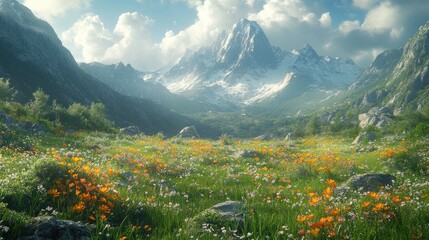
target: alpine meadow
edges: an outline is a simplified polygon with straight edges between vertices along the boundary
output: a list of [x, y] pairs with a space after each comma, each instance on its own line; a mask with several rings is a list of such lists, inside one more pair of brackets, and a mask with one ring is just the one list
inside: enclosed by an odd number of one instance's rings
[[392, 0], [350, 1], [258, 0], [141, 1], [61, 0], [0, 0], [0, 240], [60, 240], [228, 239], [429, 239], [429, 17], [429, 3], [425, 0], [417, 0], [404, 3]]

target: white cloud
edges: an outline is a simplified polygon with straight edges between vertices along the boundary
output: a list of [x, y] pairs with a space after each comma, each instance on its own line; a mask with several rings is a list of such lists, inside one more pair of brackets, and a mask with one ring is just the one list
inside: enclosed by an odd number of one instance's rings
[[158, 68], [162, 65], [159, 54], [160, 51], [151, 40], [150, 32], [148, 28], [154, 21], [149, 18], [135, 12], [133, 13], [125, 13], [120, 16], [113, 32], [105, 28], [99, 16], [89, 15], [84, 16], [69, 29], [63, 33], [61, 37], [65, 45], [75, 53], [75, 58], [79, 61], [88, 62], [97, 61], [107, 63], [115, 63], [121, 61], [126, 63], [130, 63], [137, 68], [147, 70], [154, 70]]
[[375, 5], [378, 1], [379, 0], [353, 0], [353, 5], [356, 7], [363, 9], [369, 9]]
[[327, 27], [331, 25], [332, 19], [330, 13], [331, 12], [327, 12], [323, 13], [319, 19], [320, 24], [324, 27]]
[[62, 33], [61, 37], [65, 45], [75, 54], [75, 58], [79, 61], [83, 61], [87, 62], [98, 61], [102, 60], [104, 54], [107, 48], [112, 45], [114, 40], [112, 34], [105, 28], [103, 23], [99, 17], [94, 15], [86, 15], [74, 24], [71, 28], [66, 31]]
[[342, 33], [346, 34], [354, 30], [356, 30], [360, 28], [360, 24], [358, 20], [354, 20], [356, 21], [344, 21], [339, 25], [339, 29]]
[[197, 49], [203, 46], [209, 45], [217, 36], [222, 30], [229, 28], [240, 19], [247, 17], [248, 12], [251, 10], [252, 1], [232, 0], [207, 0], [196, 6], [197, 14], [197, 18], [195, 22], [187, 28], [177, 33], [170, 31], [167, 32], [159, 45], [164, 55], [169, 58], [170, 61], [178, 58], [188, 51]]
[[398, 22], [397, 21], [400, 16], [400, 8], [396, 5], [395, 5], [390, 2], [384, 2], [374, 8], [369, 10], [362, 25], [363, 29], [369, 32], [380, 32], [393, 29], [397, 26]]
[[90, 7], [92, 0], [23, 0], [23, 4], [32, 10], [35, 15], [45, 20], [51, 21], [55, 17], [64, 15], [67, 11], [71, 10], [75, 10], [84, 9]]
[[283, 27], [292, 25], [298, 22], [306, 22], [310, 23], [314, 22], [315, 18], [315, 14], [309, 11], [306, 6], [302, 1], [298, 0], [285, 0], [281, 1], [277, 0], [267, 0], [263, 7], [261, 11], [249, 15], [249, 18], [258, 22], [262, 26], [269, 28], [277, 26], [283, 26]]
[[126, 62], [131, 64], [136, 67], [142, 69], [148, 69], [153, 70], [159, 67], [160, 64], [158, 51], [152, 41], [149, 29], [148, 28], [153, 22], [153, 20], [136, 12], [131, 13], [125, 13], [120, 16], [114, 30], [114, 35], [120, 40], [107, 49], [104, 58], [105, 61], [110, 62], [117, 62], [121, 59]]

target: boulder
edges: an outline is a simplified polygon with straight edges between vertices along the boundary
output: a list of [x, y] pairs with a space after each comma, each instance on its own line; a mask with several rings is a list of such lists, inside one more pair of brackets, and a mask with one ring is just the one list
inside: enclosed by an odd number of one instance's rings
[[374, 141], [376, 139], [376, 135], [374, 133], [365, 131], [366, 132], [363, 132], [359, 133], [359, 134], [353, 142], [353, 144], [358, 144], [365, 140], [368, 141]]
[[261, 154], [257, 151], [251, 150], [241, 150], [237, 152], [236, 151], [235, 158], [252, 158], [257, 157]]
[[194, 217], [188, 222], [187, 231], [193, 234], [209, 230], [211, 231], [220, 232], [222, 228], [234, 226], [237, 226], [237, 230], [242, 230], [244, 223], [244, 213], [243, 211], [244, 207], [243, 203], [236, 201], [228, 201], [217, 204], [210, 208], [205, 210]]
[[244, 221], [244, 215], [243, 210], [244, 206], [242, 202], [236, 201], [227, 201], [215, 205], [208, 210], [210, 210], [215, 211], [220, 214], [221, 217], [226, 220], [235, 221]]
[[27, 133], [31, 133], [39, 135], [43, 135], [46, 134], [46, 129], [44, 125], [38, 123], [34, 123], [30, 121], [23, 121], [17, 123], [17, 127], [21, 129], [23, 131]]
[[370, 173], [368, 174], [359, 174], [352, 177], [335, 189], [335, 194], [344, 194], [348, 189], [363, 191], [363, 192], [376, 191], [380, 190], [380, 187], [384, 187], [393, 184], [396, 179], [393, 175], [385, 174]]
[[24, 237], [17, 238], [20, 240], [42, 240], [47, 239], [70, 240], [91, 240], [91, 233], [90, 228], [86, 225], [80, 222], [75, 222], [67, 220], [61, 220], [51, 216], [41, 216], [33, 219], [30, 224], [28, 228], [24, 230]]
[[359, 120], [359, 127], [361, 128], [365, 128], [369, 126], [374, 126], [378, 128], [381, 128], [393, 122], [393, 120], [388, 116], [391, 114], [391, 110], [388, 108], [384, 107], [380, 108], [374, 107], [366, 113], [359, 114], [358, 118]]
[[199, 139], [200, 137], [195, 126], [188, 126], [184, 128], [175, 136], [178, 138], [186, 138]]
[[140, 131], [139, 127], [135, 126], [130, 126], [123, 128], [119, 129], [120, 132], [124, 134], [132, 136], [136, 135], [140, 133]]
[[265, 134], [258, 136], [253, 139], [258, 140], [264, 141], [269, 140], [273, 138], [273, 135], [271, 134]]
[[285, 140], [293, 140], [294, 138], [293, 134], [294, 133], [290, 132], [286, 135]]

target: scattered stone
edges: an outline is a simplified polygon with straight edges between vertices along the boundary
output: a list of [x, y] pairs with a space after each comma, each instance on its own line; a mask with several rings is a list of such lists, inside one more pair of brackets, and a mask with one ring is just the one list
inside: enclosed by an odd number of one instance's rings
[[97, 145], [90, 145], [92, 146], [88, 146], [88, 150], [97, 150], [101, 149], [101, 147]]
[[242, 150], [238, 151], [235, 155], [235, 158], [252, 158], [257, 157], [261, 154], [257, 151], [251, 150]]
[[244, 222], [244, 207], [243, 203], [236, 201], [227, 201], [215, 205], [212, 207], [200, 213], [191, 219], [188, 223], [188, 231], [193, 232], [201, 232], [210, 229], [218, 233], [223, 228], [230, 226], [237, 226], [237, 230], [239, 231], [242, 229]]
[[286, 135], [285, 139], [286, 141], [290, 140], [294, 140], [294, 137], [292, 132], [290, 132]]
[[274, 136], [273, 134], [263, 134], [265, 135], [261, 135], [259, 136], [254, 138], [255, 140], [259, 140], [264, 141], [269, 140], [275, 137]]
[[362, 192], [376, 191], [380, 190], [380, 187], [384, 187], [393, 184], [396, 179], [393, 175], [387, 174], [379, 174], [372, 173], [368, 174], [359, 174], [352, 177], [335, 189], [335, 194], [344, 194], [348, 189], [364, 191]]
[[127, 126], [129, 127], [121, 128], [119, 131], [124, 134], [132, 136], [136, 135], [140, 133], [140, 131], [139, 127], [135, 126]]
[[356, 138], [353, 142], [352, 144], [358, 144], [365, 140], [366, 141], [372, 141], [376, 140], [376, 135], [374, 133], [365, 131], [366, 132], [361, 132]]
[[17, 127], [27, 133], [31, 133], [39, 135], [43, 135], [46, 134], [46, 130], [44, 125], [38, 123], [34, 123], [30, 121], [22, 121], [24, 122], [19, 122], [17, 123]]
[[91, 240], [90, 228], [86, 225], [80, 222], [75, 222], [68, 220], [61, 220], [51, 216], [41, 216], [33, 219], [30, 224], [28, 228], [24, 230], [24, 236], [17, 239], [20, 240], [42, 240], [47, 239], [70, 240]]
[[242, 202], [236, 201], [227, 201], [215, 205], [209, 209], [218, 212], [222, 217], [224, 219], [231, 221], [244, 221], [244, 215], [243, 210], [244, 206]]
[[374, 107], [367, 113], [363, 113], [358, 115], [359, 123], [359, 127], [361, 128], [365, 128], [369, 126], [374, 126], [378, 128], [381, 128], [393, 122], [393, 120], [388, 116], [391, 115], [391, 110], [388, 108], [384, 107], [380, 108]]
[[188, 126], [184, 128], [175, 136], [178, 138], [186, 138], [199, 139], [200, 137], [195, 126]]

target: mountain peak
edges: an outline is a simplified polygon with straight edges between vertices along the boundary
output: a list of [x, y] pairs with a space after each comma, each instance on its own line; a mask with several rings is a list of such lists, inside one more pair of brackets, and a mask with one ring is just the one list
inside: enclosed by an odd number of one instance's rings
[[213, 45], [212, 50], [216, 58], [216, 62], [220, 63], [226, 66], [231, 66], [236, 69], [245, 68], [255, 68], [259, 67], [266, 68], [272, 68], [276, 65], [277, 61], [274, 51], [261, 27], [256, 22], [245, 19], [240, 19], [231, 29], [224, 31]]
[[303, 48], [299, 50], [299, 54], [302, 55], [312, 57], [319, 57], [319, 56], [315, 50], [314, 50], [310, 44], [306, 43]]
[[32, 13], [30, 9], [18, 2], [14, 0], [0, 0], [0, 16], [3, 18], [2, 21], [12, 22], [16, 22], [20, 27], [32, 30], [32, 31], [40, 33], [59, 43], [59, 38], [58, 40], [56, 34], [53, 29], [47, 22], [42, 20], [38, 18]]

